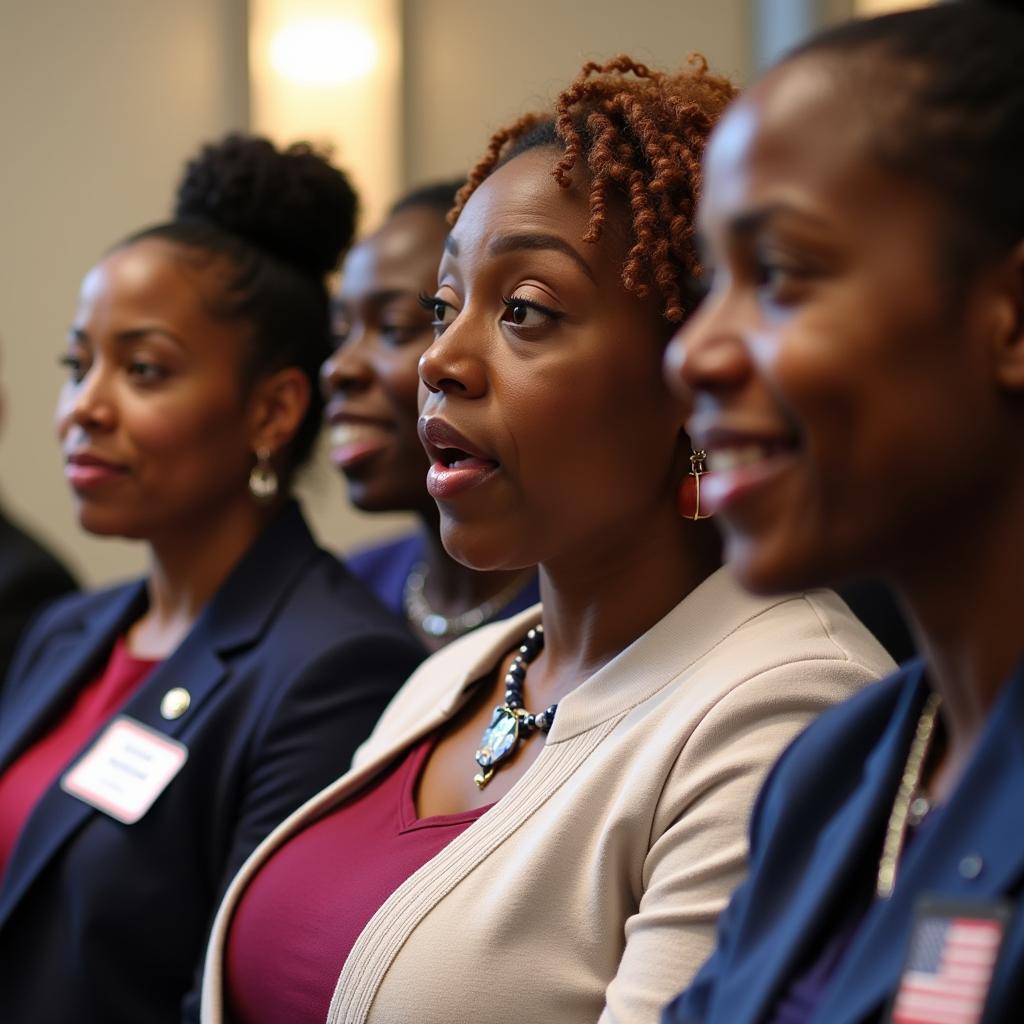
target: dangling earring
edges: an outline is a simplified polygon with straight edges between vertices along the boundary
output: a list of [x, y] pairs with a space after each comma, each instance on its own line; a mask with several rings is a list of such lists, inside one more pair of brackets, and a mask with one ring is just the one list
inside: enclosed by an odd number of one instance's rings
[[710, 518], [711, 513], [701, 513], [700, 496], [700, 479], [706, 470], [705, 464], [707, 457], [706, 450], [693, 450], [690, 457], [691, 467], [690, 473], [681, 482], [678, 494], [678, 509], [681, 516], [691, 520], [698, 520]]
[[256, 450], [256, 463], [250, 474], [248, 485], [251, 493], [258, 503], [269, 504], [277, 495], [279, 483], [277, 475], [270, 461], [272, 453], [270, 449], [261, 447]]

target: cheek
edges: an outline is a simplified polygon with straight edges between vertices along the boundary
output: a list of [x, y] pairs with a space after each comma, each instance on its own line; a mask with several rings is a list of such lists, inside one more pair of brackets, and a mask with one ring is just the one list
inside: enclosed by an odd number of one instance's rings
[[248, 447], [245, 436], [244, 417], [235, 400], [219, 395], [211, 395], [200, 401], [190, 401], [187, 405], [151, 406], [139, 409], [132, 419], [131, 440], [140, 454], [159, 456], [168, 462], [200, 460], [214, 463], [233, 456], [248, 458]]
[[63, 440], [70, 429], [75, 400], [75, 390], [73, 385], [67, 382], [61, 386], [54, 412], [54, 426], [56, 434], [59, 440]]
[[421, 382], [418, 371], [419, 358], [429, 345], [429, 341], [421, 345], [412, 344], [405, 346], [392, 355], [387, 361], [381, 364], [380, 375], [389, 395], [396, 414], [403, 418], [416, 418], [418, 414]]

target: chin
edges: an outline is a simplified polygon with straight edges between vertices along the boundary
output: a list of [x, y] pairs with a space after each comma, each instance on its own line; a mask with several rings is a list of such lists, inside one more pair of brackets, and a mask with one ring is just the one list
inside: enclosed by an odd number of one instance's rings
[[80, 509], [78, 513], [78, 523], [85, 532], [98, 537], [112, 537], [131, 540], [142, 540], [146, 538], [146, 533], [139, 525], [126, 521], [123, 517], [99, 514], [86, 509]]
[[754, 594], [765, 595], [794, 593], [829, 585], [821, 563], [802, 553], [774, 549], [768, 544], [745, 535], [733, 533], [727, 530], [725, 544], [725, 561], [741, 585]]
[[418, 512], [424, 503], [425, 495], [420, 478], [416, 480], [419, 490], [410, 490], [409, 481], [404, 481], [405, 486], [392, 486], [388, 482], [370, 479], [353, 479], [346, 477], [347, 497], [352, 507], [364, 513]]
[[482, 572], [519, 569], [534, 564], [527, 560], [517, 558], [508, 540], [509, 534], [492, 525], [484, 526], [470, 526], [456, 522], [442, 515], [441, 528], [441, 539], [447, 553], [455, 560], [467, 568]]

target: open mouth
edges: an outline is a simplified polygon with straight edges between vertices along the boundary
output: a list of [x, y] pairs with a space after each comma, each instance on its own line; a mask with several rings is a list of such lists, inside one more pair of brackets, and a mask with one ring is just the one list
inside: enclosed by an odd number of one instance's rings
[[437, 462], [446, 469], [467, 469], [473, 467], [483, 468], [487, 467], [496, 468], [498, 464], [495, 460], [490, 460], [456, 447], [446, 447], [437, 450]]
[[447, 422], [437, 417], [422, 417], [419, 423], [420, 436], [431, 462], [427, 477], [427, 490], [437, 501], [450, 499], [485, 482], [500, 468], [500, 462], [491, 457]]
[[755, 465], [781, 455], [791, 454], [797, 447], [794, 439], [778, 439], [770, 441], [750, 441], [724, 445], [709, 451], [707, 463], [710, 472], [727, 472]]
[[339, 468], [346, 469], [387, 447], [392, 442], [392, 433], [383, 424], [357, 421], [342, 421], [331, 424], [329, 434], [331, 459]]

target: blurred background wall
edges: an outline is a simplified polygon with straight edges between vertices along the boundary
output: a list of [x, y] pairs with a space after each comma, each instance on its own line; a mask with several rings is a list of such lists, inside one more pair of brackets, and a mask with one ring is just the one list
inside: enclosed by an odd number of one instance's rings
[[[6, 396], [6, 416], [0, 436], [0, 494], [5, 508], [58, 551], [89, 585], [101, 584], [137, 571], [143, 564], [141, 546], [86, 537], [75, 523], [52, 430], [52, 410], [62, 375], [57, 365], [82, 275], [105, 249], [132, 230], [165, 217], [184, 161], [202, 142], [231, 130], [252, 129], [286, 142], [301, 137], [333, 145], [337, 161], [351, 173], [363, 197], [362, 229], [371, 231], [390, 202], [404, 187], [464, 171], [482, 150], [490, 131], [527, 109], [544, 105], [585, 60], [626, 52], [657, 66], [679, 65], [693, 49], [742, 82], [763, 62], [821, 22], [850, 13], [854, 0], [522, 0], [513, 5], [499, 0], [174, 0], [0, 0], [0, 125], [4, 140], [0, 164], [0, 377]], [[300, 486], [315, 529], [326, 544], [340, 550], [400, 528], [397, 517], [367, 517], [350, 512], [332, 468], [319, 459]], [[893, 0], [861, 0], [874, 9]]]

